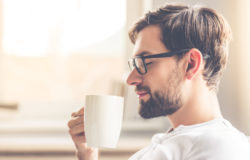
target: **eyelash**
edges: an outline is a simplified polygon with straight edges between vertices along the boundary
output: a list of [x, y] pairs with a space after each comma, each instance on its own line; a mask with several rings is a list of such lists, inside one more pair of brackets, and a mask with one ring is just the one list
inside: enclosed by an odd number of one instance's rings
[[152, 64], [152, 62], [151, 62], [147, 63], [145, 64], [148, 65]]

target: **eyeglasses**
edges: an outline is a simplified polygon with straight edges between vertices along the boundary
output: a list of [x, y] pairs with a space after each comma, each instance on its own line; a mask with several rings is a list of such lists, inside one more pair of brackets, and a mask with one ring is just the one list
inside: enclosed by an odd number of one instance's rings
[[[161, 53], [147, 56], [137, 56], [134, 58], [129, 59], [128, 62], [129, 67], [131, 70], [132, 71], [135, 67], [136, 69], [137, 70], [139, 74], [143, 75], [147, 73], [147, 67], [145, 67], [149, 64], [145, 63], [145, 59], [154, 58], [158, 58], [169, 57], [180, 54], [186, 52], [187, 52], [191, 49], [182, 49], [182, 50], [170, 52]], [[209, 56], [210, 55], [206, 55], [202, 57], [205, 59], [209, 57]]]

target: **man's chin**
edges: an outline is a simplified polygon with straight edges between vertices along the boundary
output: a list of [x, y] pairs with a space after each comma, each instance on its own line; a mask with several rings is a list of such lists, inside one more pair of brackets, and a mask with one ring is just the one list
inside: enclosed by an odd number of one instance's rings
[[142, 105], [146, 103], [148, 100], [146, 100], [141, 99], [139, 100], [140, 106], [140, 110], [142, 106]]
[[177, 112], [180, 107], [171, 107], [167, 109], [161, 110], [160, 109], [158, 110], [155, 108], [158, 106], [154, 106], [150, 107], [147, 105], [145, 105], [145, 102], [141, 101], [139, 102], [141, 102], [139, 108], [139, 115], [144, 119], [148, 119], [160, 117], [163, 117], [174, 114], [176, 112]]
[[144, 119], [150, 119], [159, 117], [163, 116], [167, 116], [166, 115], [158, 114], [160, 115], [153, 114], [146, 112], [141, 112], [140, 110], [139, 115]]
[[148, 108], [146, 106], [142, 105], [146, 103], [142, 100], [140, 101], [139, 112], [138, 112], [140, 116], [144, 119], [149, 119], [158, 117], [161, 115], [157, 115], [154, 113], [152, 113], [152, 110], [148, 110]]

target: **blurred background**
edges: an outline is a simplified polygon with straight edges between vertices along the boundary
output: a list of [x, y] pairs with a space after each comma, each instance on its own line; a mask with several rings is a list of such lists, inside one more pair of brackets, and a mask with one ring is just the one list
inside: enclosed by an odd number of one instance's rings
[[128, 74], [127, 60], [131, 55], [133, 47], [128, 39], [127, 32], [129, 27], [146, 12], [156, 8], [168, 2], [183, 2], [187, 4], [200, 4], [216, 9], [225, 16], [232, 28], [233, 34], [230, 50], [229, 63], [221, 82], [218, 95], [224, 117], [245, 134], [250, 136], [250, 70], [250, 45], [250, 1], [246, 0], [147, 0], [27, 0], [0, 0], [0, 159], [8, 160], [51, 159], [70, 160], [76, 159], [74, 155], [74, 146], [68, 133], [67, 124], [72, 112], [77, 110], [84, 105], [84, 95], [89, 94], [109, 94], [125, 96], [125, 110], [123, 128], [118, 148], [114, 150], [101, 149], [101, 159], [116, 160], [128, 159], [129, 156], [147, 144], [154, 133], [163, 132], [170, 126], [166, 118], [158, 118], [150, 120], [142, 120], [137, 114], [137, 99], [133, 88], [126, 86], [125, 81]]

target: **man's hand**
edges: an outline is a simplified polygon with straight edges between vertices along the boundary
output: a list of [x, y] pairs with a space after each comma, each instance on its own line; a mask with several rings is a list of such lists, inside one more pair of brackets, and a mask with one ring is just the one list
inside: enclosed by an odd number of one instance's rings
[[73, 118], [68, 122], [69, 132], [75, 144], [77, 151], [77, 156], [79, 160], [98, 160], [98, 150], [97, 148], [87, 147], [86, 139], [84, 129], [84, 108], [82, 108], [77, 112], [73, 112], [71, 116]]

